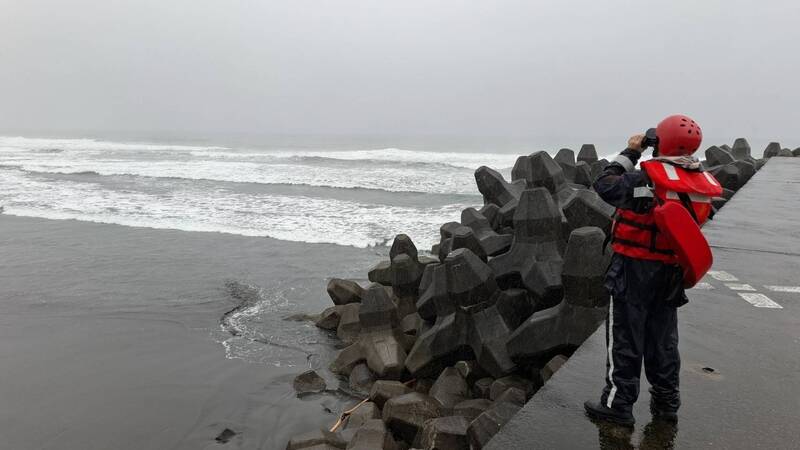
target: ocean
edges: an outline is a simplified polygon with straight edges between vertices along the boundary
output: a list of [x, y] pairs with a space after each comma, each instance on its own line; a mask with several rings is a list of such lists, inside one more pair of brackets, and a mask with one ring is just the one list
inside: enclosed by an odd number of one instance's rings
[[[366, 285], [368, 267], [389, 257], [387, 245], [396, 233], [408, 233], [423, 251], [437, 241], [440, 224], [460, 218], [461, 208], [483, 204], [472, 175], [476, 167], [487, 164], [507, 176], [518, 155], [561, 146], [526, 143], [507, 145], [400, 141], [322, 140], [301, 145], [273, 141], [256, 144], [222, 140], [29, 138], [0, 136], [0, 303], [0, 358], [4, 367], [0, 391], [5, 407], [0, 412], [0, 434], [10, 449], [182, 449], [217, 448], [216, 437], [227, 428], [237, 433], [226, 448], [281, 450], [291, 436], [334, 423], [339, 412], [357, 402], [347, 391], [347, 383], [325, 370], [341, 344], [332, 334], [296, 317], [317, 313], [332, 304], [324, 289], [330, 277], [350, 278]], [[329, 384], [327, 393], [298, 398], [292, 387], [293, 377], [310, 368], [319, 371]], [[616, 153], [618, 139], [597, 149], [601, 156]], [[577, 151], [581, 141], [564, 143]]]
[[43, 139], [0, 136], [0, 203], [7, 214], [55, 219], [69, 219], [143, 227], [229, 233], [314, 243], [331, 243], [361, 247], [383, 245], [401, 231], [413, 236], [420, 248], [429, 248], [437, 239], [440, 224], [459, 219], [462, 208], [482, 203], [472, 174], [481, 164], [495, 167], [508, 176], [517, 154], [415, 151], [395, 148], [345, 150], [256, 149], [207, 146], [128, 143], [88, 139]]

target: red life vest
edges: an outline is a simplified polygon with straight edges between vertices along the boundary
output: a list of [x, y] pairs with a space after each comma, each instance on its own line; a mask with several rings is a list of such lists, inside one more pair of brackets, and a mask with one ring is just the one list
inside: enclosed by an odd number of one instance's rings
[[[660, 161], [647, 161], [640, 165], [652, 182], [655, 203], [660, 204], [675, 202], [687, 207], [699, 226], [706, 222], [711, 212], [711, 198], [722, 194], [721, 184], [709, 173], [702, 171], [692, 171]], [[663, 233], [659, 231], [652, 209], [645, 213], [638, 214], [630, 210], [618, 209], [614, 223], [612, 247], [615, 252], [634, 258], [660, 261], [670, 264], [678, 264], [679, 260], [673, 248], [674, 243]]]

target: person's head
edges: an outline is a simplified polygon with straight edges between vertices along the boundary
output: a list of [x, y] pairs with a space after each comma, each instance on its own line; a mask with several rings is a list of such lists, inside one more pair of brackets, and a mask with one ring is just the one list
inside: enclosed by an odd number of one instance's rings
[[656, 128], [656, 135], [658, 139], [657, 152], [657, 156], [685, 156], [692, 155], [699, 147], [702, 141], [702, 131], [699, 125], [687, 116], [678, 114], [669, 116], [661, 121]]

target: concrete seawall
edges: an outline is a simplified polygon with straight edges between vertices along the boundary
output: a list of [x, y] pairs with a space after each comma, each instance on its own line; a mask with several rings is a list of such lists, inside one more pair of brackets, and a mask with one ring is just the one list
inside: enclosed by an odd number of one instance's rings
[[486, 449], [670, 448], [759, 448], [782, 449], [796, 448], [800, 439], [800, 428], [797, 424], [800, 407], [800, 216], [800, 158], [773, 158], [731, 200], [703, 230], [714, 250], [715, 265], [702, 283], [687, 293], [691, 303], [679, 309], [682, 363], [681, 376], [682, 407], [678, 426], [674, 428], [651, 422], [647, 381], [642, 379], [642, 393], [634, 411], [638, 423], [631, 436], [618, 427], [597, 426], [585, 417], [582, 404], [585, 400], [598, 398], [602, 387], [605, 364], [605, 327], [601, 326], [554, 376], [492, 440]]

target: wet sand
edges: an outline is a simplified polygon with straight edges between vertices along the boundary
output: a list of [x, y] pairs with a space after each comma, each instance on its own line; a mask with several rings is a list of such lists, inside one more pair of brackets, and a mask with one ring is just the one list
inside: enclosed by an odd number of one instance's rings
[[[289, 436], [335, 422], [337, 411], [353, 400], [336, 394], [297, 399], [291, 387], [293, 376], [309, 367], [326, 367], [337, 341], [309, 323], [283, 320], [294, 313], [314, 313], [331, 304], [324, 289], [328, 276], [363, 277], [367, 269], [386, 254], [386, 249], [361, 249], [331, 245], [305, 244], [233, 235], [133, 228], [68, 220], [58, 221], [0, 215], [0, 400], [0, 441], [5, 449], [197, 449], [210, 448], [283, 449]], [[238, 433], [225, 445], [214, 440], [225, 427]], [[220, 319], [232, 309], [224, 328]]]

